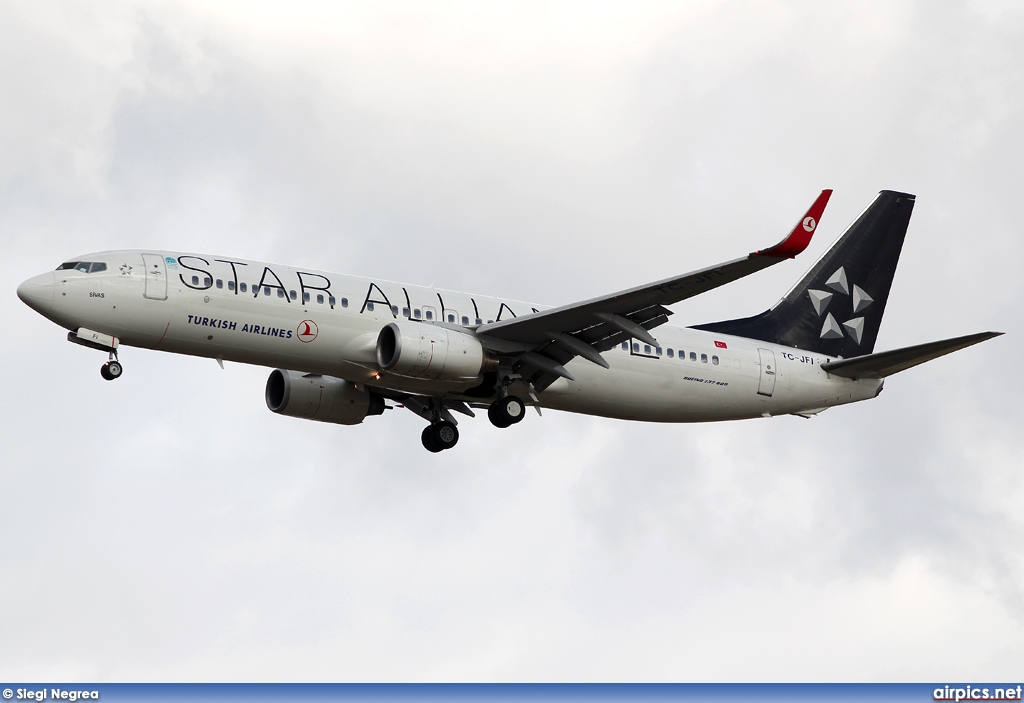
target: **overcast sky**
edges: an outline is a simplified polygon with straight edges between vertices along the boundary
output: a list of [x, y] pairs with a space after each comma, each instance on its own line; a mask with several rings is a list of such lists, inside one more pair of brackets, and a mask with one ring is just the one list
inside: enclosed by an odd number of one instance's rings
[[[468, 4], [185, 2], [26, 2], [0, 1], [0, 259], [4, 383], [0, 475], [0, 680], [385, 680], [696, 680], [1019, 680], [1024, 653], [1024, 387], [1021, 378], [1024, 120], [1024, 13], [1017, 2], [736, 2]], [[104, 354], [66, 343], [64, 332], [16, 299], [16, 284], [81, 253], [120, 248], [198, 250], [558, 305], [725, 261], [781, 239], [822, 188], [836, 189], [810, 249], [800, 258], [676, 306], [673, 324], [686, 325], [757, 313], [779, 299], [882, 188], [919, 196], [876, 350], [993, 329], [1008, 335], [892, 377], [880, 398], [806, 419], [791, 417], [710, 425], [648, 425], [548, 412], [502, 432], [480, 417], [462, 422], [458, 448], [432, 456], [420, 446], [421, 419], [400, 409], [349, 428], [279, 417], [264, 407], [266, 369], [124, 348], [119, 382], [99, 378]]]

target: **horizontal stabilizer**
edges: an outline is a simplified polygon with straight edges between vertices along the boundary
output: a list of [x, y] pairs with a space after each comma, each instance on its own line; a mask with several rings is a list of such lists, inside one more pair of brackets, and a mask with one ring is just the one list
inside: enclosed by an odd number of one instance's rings
[[945, 355], [1003, 334], [989, 331], [951, 339], [927, 343], [899, 349], [829, 362], [821, 364], [821, 368], [831, 374], [851, 379], [868, 378], [883, 378]]

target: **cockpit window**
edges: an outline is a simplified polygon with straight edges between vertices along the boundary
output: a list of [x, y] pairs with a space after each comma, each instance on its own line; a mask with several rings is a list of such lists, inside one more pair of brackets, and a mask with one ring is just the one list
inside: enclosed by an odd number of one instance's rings
[[66, 262], [60, 265], [56, 270], [76, 270], [85, 273], [92, 273], [104, 271], [107, 269], [107, 265], [102, 262], [86, 262]]

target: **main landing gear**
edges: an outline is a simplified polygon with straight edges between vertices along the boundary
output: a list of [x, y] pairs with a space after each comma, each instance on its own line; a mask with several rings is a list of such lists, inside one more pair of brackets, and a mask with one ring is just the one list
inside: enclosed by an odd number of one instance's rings
[[110, 381], [119, 378], [122, 374], [123, 370], [122, 366], [117, 359], [116, 351], [111, 351], [108, 362], [101, 366], [100, 372], [103, 379]]
[[488, 418], [493, 425], [499, 428], [506, 428], [521, 421], [525, 415], [525, 405], [521, 399], [513, 395], [508, 395], [493, 402], [488, 408]]
[[[454, 447], [459, 440], [459, 432], [454, 422], [442, 419], [443, 401], [436, 399], [420, 414], [430, 419], [431, 423], [422, 431], [421, 438], [423, 446], [432, 453], [440, 452]], [[516, 396], [507, 395], [488, 405], [488, 416], [492, 424], [500, 428], [506, 428], [521, 421], [525, 416], [526, 407], [523, 401]]]
[[435, 453], [454, 447], [458, 441], [459, 437], [459, 433], [457, 427], [451, 422], [441, 420], [434, 422], [423, 430], [421, 438], [424, 447], [429, 451]]

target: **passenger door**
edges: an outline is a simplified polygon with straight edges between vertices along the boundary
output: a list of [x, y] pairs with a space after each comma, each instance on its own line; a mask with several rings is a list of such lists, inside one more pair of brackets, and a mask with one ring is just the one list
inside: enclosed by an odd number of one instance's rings
[[164, 259], [161, 255], [144, 253], [142, 254], [145, 270], [145, 280], [144, 297], [149, 299], [160, 300], [167, 300], [167, 282], [166, 265]]
[[774, 352], [768, 349], [758, 348], [760, 367], [758, 394], [764, 396], [771, 397], [774, 391], [776, 375], [776, 369]]

